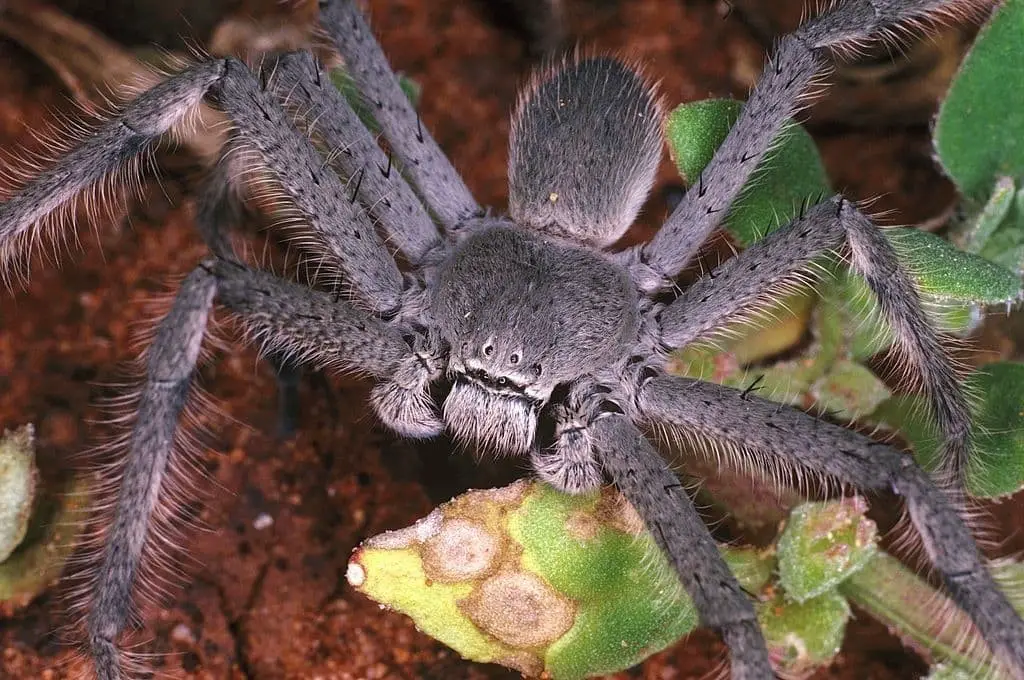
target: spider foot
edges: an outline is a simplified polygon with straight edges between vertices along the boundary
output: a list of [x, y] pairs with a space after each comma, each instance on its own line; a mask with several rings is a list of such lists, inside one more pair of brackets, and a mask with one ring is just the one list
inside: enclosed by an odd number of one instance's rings
[[582, 412], [560, 406], [555, 409], [556, 426], [553, 445], [545, 449], [535, 448], [531, 453], [531, 464], [540, 479], [561, 491], [572, 494], [580, 494], [600, 488], [604, 482], [603, 472], [594, 455], [592, 438], [589, 427], [589, 418]]
[[378, 383], [371, 392], [371, 404], [385, 425], [404, 436], [419, 439], [432, 438], [441, 434], [445, 426], [430, 395], [429, 388], [431, 382], [436, 379], [439, 371], [437, 358], [428, 352], [417, 352], [398, 364], [391, 380]]

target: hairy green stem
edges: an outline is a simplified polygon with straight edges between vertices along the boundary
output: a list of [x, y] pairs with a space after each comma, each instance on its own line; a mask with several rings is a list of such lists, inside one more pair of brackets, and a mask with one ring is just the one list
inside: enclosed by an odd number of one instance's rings
[[991, 654], [968, 617], [945, 596], [913, 573], [893, 556], [880, 552], [863, 568], [840, 585], [838, 590], [853, 603], [887, 625], [907, 644], [934, 657], [948, 661], [980, 677], [999, 677], [991, 663]]

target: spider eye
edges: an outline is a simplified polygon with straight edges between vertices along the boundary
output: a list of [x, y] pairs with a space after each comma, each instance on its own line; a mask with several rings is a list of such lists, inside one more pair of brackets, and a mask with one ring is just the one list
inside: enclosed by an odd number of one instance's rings
[[483, 351], [486, 356], [490, 356], [494, 353], [494, 349], [493, 345], [488, 344], [483, 347]]
[[497, 384], [502, 387], [506, 385], [508, 381], [507, 378], [502, 376], [502, 377], [497, 378]]
[[542, 367], [540, 363], [539, 363], [532, 365], [532, 370], [535, 376], [539, 378], [542, 374]]
[[520, 355], [516, 353], [513, 353], [510, 357], [509, 359], [511, 364], [515, 365], [519, 363], [521, 359]]

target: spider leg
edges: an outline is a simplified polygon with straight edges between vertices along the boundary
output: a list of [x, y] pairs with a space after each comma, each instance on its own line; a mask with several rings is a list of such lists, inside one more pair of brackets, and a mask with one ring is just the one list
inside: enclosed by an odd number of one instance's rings
[[9, 258], [17, 241], [33, 235], [32, 227], [53, 210], [128, 161], [186, 116], [204, 96], [214, 101], [231, 118], [236, 138], [255, 149], [327, 249], [329, 258], [338, 264], [363, 302], [386, 317], [401, 312], [404, 284], [402, 275], [363, 209], [355, 203], [343, 183], [325, 164], [310, 141], [287, 122], [286, 114], [240, 61], [229, 59], [205, 63], [188, 69], [141, 95], [83, 144], [26, 186], [18, 195], [0, 207], [0, 253]]
[[770, 234], [764, 239], [726, 262], [688, 289], [659, 314], [661, 341], [669, 347], [682, 347], [759, 301], [827, 252], [847, 250], [854, 269], [864, 277], [879, 302], [883, 317], [892, 329], [899, 349], [921, 381], [944, 440], [944, 465], [939, 478], [961, 489], [970, 451], [971, 416], [969, 407], [951, 361], [925, 314], [916, 288], [881, 229], [843, 197], [835, 197], [812, 208], [800, 218]]
[[787, 467], [796, 466], [871, 490], [892, 490], [903, 497], [927, 551], [956, 603], [969, 615], [998, 659], [1010, 670], [1012, 677], [1024, 678], [1024, 622], [997, 587], [970, 532], [946, 494], [938, 489], [912, 457], [857, 433], [810, 416], [804, 412], [722, 386], [691, 379], [658, 375], [648, 378], [637, 393], [636, 404], [643, 418], [743, 451], [770, 456]]
[[170, 312], [162, 321], [148, 355], [146, 379], [129, 445], [127, 462], [121, 478], [119, 493], [97, 573], [86, 591], [89, 601], [85, 621], [88, 645], [100, 680], [114, 680], [122, 677], [122, 661], [116, 642], [133, 615], [133, 595], [138, 591], [145, 553], [161, 552], [158, 509], [174, 459], [175, 434], [188, 394], [214, 299], [239, 316], [250, 336], [290, 361], [314, 363], [323, 367], [357, 371], [385, 381], [393, 381], [404, 365], [419, 363], [397, 329], [331, 296], [222, 259], [206, 260], [184, 280]]
[[[233, 190], [231, 176], [232, 159], [231, 154], [222, 152], [220, 157], [207, 174], [207, 181], [203, 184], [196, 202], [196, 226], [209, 248], [218, 258], [238, 262], [229, 234], [230, 230], [239, 226], [242, 220], [243, 206], [239, 195]], [[267, 350], [266, 359], [273, 366], [278, 386], [278, 435], [283, 438], [291, 437], [297, 430], [300, 411], [299, 385], [303, 367], [272, 350]]]
[[324, 370], [351, 370], [366, 374], [378, 380], [371, 393], [371, 403], [385, 425], [405, 436], [419, 438], [436, 437], [444, 428], [429, 395], [429, 384], [442, 374], [442, 349], [419, 333], [407, 331], [359, 311], [329, 293], [312, 289], [230, 261], [218, 260], [209, 266], [219, 277], [217, 301], [239, 316], [249, 335], [285, 362], [295, 365], [312, 364]]
[[128, 460], [122, 476], [119, 497], [95, 581], [89, 586], [90, 600], [85, 620], [88, 647], [99, 680], [116, 680], [122, 677], [121, 657], [116, 640], [132, 618], [134, 594], [150, 532], [150, 525], [157, 508], [162, 483], [169, 470], [177, 423], [185, 405], [216, 287], [214, 276], [202, 269], [196, 269], [183, 282], [172, 308], [160, 326], [148, 357], [146, 382], [141, 394], [135, 426], [131, 435]]
[[359, 199], [375, 222], [381, 224], [388, 237], [414, 265], [419, 263], [427, 252], [439, 244], [439, 233], [428, 212], [392, 162], [391, 156], [386, 156], [346, 99], [333, 84], [329, 74], [318, 65], [310, 52], [293, 52], [280, 57], [276, 63], [265, 67], [270, 73], [268, 88], [300, 114], [298, 123], [322, 139], [335, 166], [347, 182], [358, 181], [360, 185]]
[[348, 71], [362, 94], [373, 106], [373, 111], [402, 166], [402, 171], [409, 176], [430, 210], [447, 230], [455, 230], [462, 221], [479, 215], [480, 208], [462, 179], [425, 127], [400, 86], [382, 51], [354, 0], [320, 0], [320, 23], [340, 52]]
[[310, 140], [290, 124], [284, 111], [244, 65], [236, 60], [230, 59], [224, 61], [224, 75], [211, 86], [207, 96], [232, 120], [238, 141], [255, 150], [341, 268], [362, 303], [386, 317], [398, 315], [402, 308], [403, 278], [394, 260], [384, 245], [368, 215], [356, 201], [351, 192], [327, 165]]
[[76, 148], [62, 156], [61, 160], [38, 175], [17, 194], [0, 206], [0, 273], [6, 277], [11, 263], [22, 255], [23, 246], [37, 242], [40, 236], [38, 226], [53, 212], [71, 201], [74, 197], [124, 166], [143, 151], [152, 140], [163, 134], [182, 119], [199, 104], [208, 88], [223, 75], [223, 62], [209, 62], [191, 68], [143, 93], [124, 109], [119, 116], [108, 122]]
[[675, 278], [694, 258], [698, 250], [724, 218], [741, 190], [779, 133], [797, 111], [804, 107], [813, 93], [808, 91], [826, 68], [828, 49], [852, 50], [859, 44], [878, 37], [890, 37], [908, 27], [923, 24], [939, 16], [963, 14], [983, 3], [963, 0], [850, 0], [842, 3], [828, 3], [828, 10], [781, 39], [726, 139], [698, 178], [691, 178], [691, 186], [663, 226], [650, 242], [624, 252], [620, 260], [632, 269], [634, 278], [643, 291], [652, 294], [671, 289]]
[[719, 630], [730, 652], [733, 678], [737, 680], [762, 680], [774, 677], [764, 639], [760, 631], [752, 603], [722, 559], [716, 545], [679, 480], [643, 434], [623, 415], [609, 414], [595, 420], [589, 427], [596, 458], [620, 491], [640, 514], [655, 540], [676, 571], [684, 588], [691, 597], [704, 625]]

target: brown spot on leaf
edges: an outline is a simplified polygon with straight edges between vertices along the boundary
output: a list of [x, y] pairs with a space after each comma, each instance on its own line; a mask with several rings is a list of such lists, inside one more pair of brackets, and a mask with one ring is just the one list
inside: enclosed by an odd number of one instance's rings
[[446, 520], [438, 532], [424, 543], [422, 554], [424, 571], [429, 578], [438, 582], [457, 582], [481, 577], [491, 570], [501, 552], [501, 545], [498, 538], [487, 531], [485, 527], [478, 523], [463, 519]]
[[561, 637], [572, 627], [575, 616], [575, 607], [538, 577], [528, 573], [502, 572], [488, 579], [465, 600], [459, 603], [460, 608], [479, 628], [504, 643], [517, 648], [529, 648], [549, 645]]

